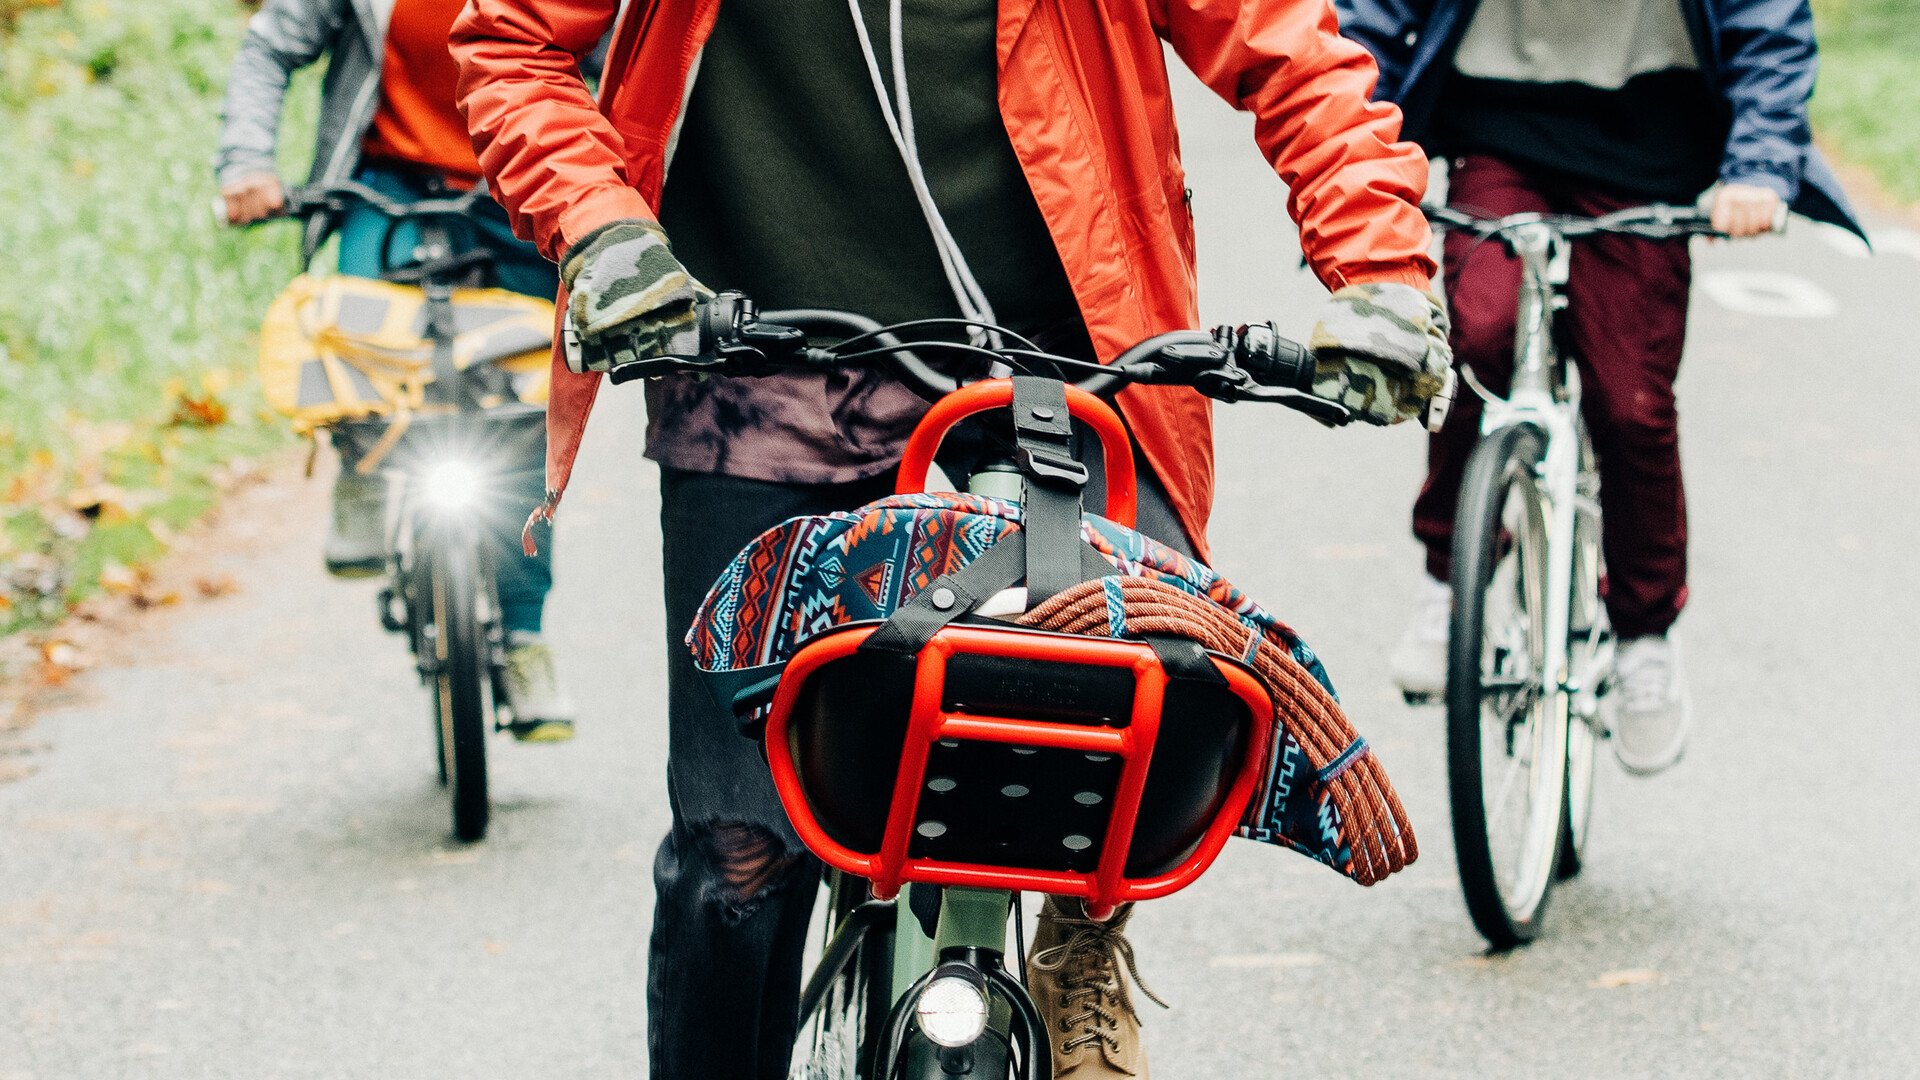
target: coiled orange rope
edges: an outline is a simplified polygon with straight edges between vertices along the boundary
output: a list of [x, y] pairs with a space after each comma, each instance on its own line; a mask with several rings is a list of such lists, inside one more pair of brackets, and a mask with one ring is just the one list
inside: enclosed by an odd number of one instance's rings
[[[1246, 659], [1275, 702], [1275, 722], [1298, 742], [1338, 811], [1352, 858], [1351, 876], [1362, 885], [1372, 885], [1417, 859], [1416, 840], [1400, 800], [1374, 753], [1364, 746], [1350, 754], [1359, 737], [1331, 694], [1283, 648], [1220, 607], [1161, 582], [1143, 578], [1118, 577], [1127, 629], [1133, 633], [1177, 636], [1192, 640], [1215, 652]], [[1113, 637], [1106, 587], [1098, 580], [1078, 585], [1054, 596], [1020, 618], [1021, 624], [1058, 632], [1101, 637]], [[1329, 774], [1328, 769], [1345, 756], [1346, 760]]]

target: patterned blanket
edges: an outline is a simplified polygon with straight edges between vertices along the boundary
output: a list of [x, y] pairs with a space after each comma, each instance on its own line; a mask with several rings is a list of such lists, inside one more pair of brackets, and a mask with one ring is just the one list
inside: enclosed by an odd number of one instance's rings
[[[993, 544], [1020, 529], [1019, 505], [974, 495], [938, 492], [892, 496], [850, 512], [792, 519], [764, 533], [738, 555], [711, 588], [685, 639], [699, 668], [711, 673], [781, 665], [813, 638], [843, 625], [884, 620], [932, 581], [969, 563]], [[1133, 530], [1090, 513], [1082, 519], [1081, 536], [1113, 566], [1116, 575], [1155, 579], [1218, 605], [1286, 651], [1332, 694], [1333, 688], [1320, 661], [1294, 631], [1214, 571]], [[1236, 835], [1288, 847], [1344, 872], [1351, 858], [1340, 838], [1339, 818], [1298, 743], [1276, 722], [1270, 762]]]

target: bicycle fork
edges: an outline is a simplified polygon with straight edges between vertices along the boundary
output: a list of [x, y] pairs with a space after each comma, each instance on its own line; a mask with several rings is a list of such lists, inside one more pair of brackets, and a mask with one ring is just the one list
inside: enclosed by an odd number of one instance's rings
[[931, 886], [908, 885], [896, 907], [893, 1007], [882, 1030], [875, 1077], [890, 1080], [904, 1065], [904, 1077], [928, 1080], [949, 1076], [1006, 1077], [1011, 1062], [1019, 1062], [1014, 1075], [1022, 1080], [1051, 1080], [1051, 1058], [1044, 1024], [1022, 983], [1003, 965], [1006, 929], [1013, 912], [1013, 893], [953, 886], [938, 890], [937, 912], [930, 934], [921, 914], [929, 905], [914, 900], [930, 896]]

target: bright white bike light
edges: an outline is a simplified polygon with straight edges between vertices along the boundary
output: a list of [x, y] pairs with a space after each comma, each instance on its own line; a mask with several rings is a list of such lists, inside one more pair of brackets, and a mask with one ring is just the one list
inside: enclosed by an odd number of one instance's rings
[[988, 1019], [988, 1003], [981, 989], [968, 979], [956, 976], [944, 976], [932, 980], [921, 993], [915, 1005], [916, 1016], [919, 1027], [929, 1040], [943, 1047], [958, 1048], [970, 1045], [984, 1033]]
[[475, 466], [464, 460], [450, 459], [433, 464], [425, 474], [423, 486], [426, 499], [434, 507], [443, 511], [459, 510], [471, 505], [476, 500], [482, 485], [482, 476]]

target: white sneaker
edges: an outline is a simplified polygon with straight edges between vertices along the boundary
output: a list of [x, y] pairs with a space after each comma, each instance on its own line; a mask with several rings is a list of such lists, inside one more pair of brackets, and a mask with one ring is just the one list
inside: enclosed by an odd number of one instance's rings
[[1676, 764], [1683, 756], [1690, 727], [1691, 702], [1686, 687], [1677, 643], [1668, 636], [1649, 636], [1622, 642], [1616, 664], [1618, 705], [1613, 724], [1613, 750], [1622, 767], [1637, 775], [1654, 775]]
[[1445, 692], [1446, 684], [1452, 594], [1449, 585], [1424, 576], [1420, 594], [1415, 601], [1413, 615], [1390, 659], [1391, 676], [1411, 704], [1439, 698]]

